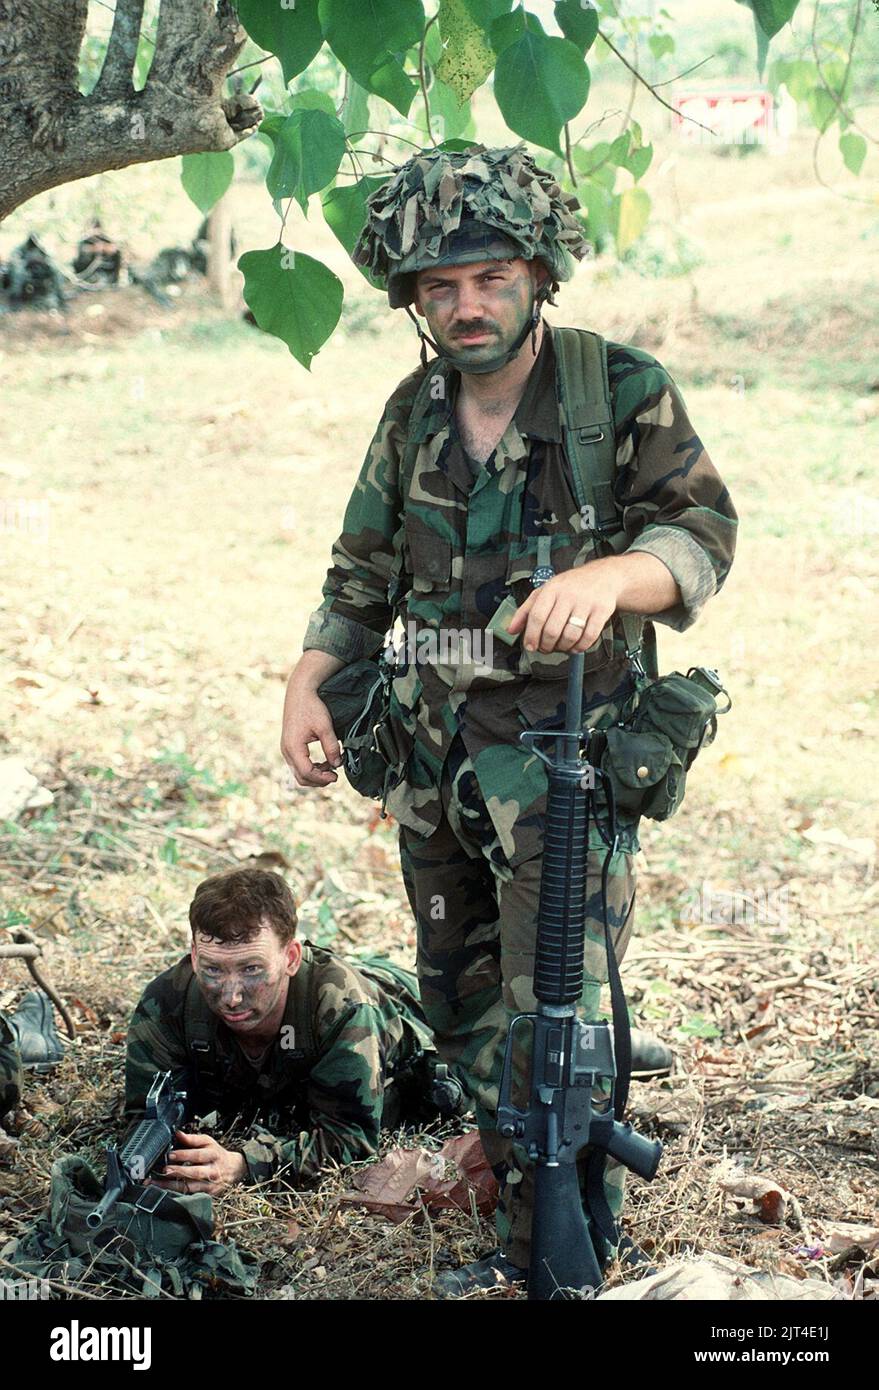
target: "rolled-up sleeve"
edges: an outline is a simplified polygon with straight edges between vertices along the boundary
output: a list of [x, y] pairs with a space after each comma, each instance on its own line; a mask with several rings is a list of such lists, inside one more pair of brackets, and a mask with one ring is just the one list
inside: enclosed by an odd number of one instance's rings
[[737, 515], [728, 491], [690, 421], [682, 395], [665, 369], [648, 354], [632, 349], [622, 349], [615, 357], [618, 382], [614, 400], [619, 488], [617, 497], [629, 541], [627, 551], [651, 553], [664, 563], [680, 588], [681, 602], [651, 617], [679, 631], [688, 628], [696, 619], [704, 603], [722, 588], [735, 554]]

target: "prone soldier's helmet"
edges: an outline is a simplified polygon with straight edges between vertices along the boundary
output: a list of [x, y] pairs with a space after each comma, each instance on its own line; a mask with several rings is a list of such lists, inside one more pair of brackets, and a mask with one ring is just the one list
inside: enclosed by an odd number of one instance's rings
[[[412, 157], [367, 200], [367, 221], [353, 252], [353, 260], [386, 287], [391, 308], [409, 307], [415, 299], [415, 276], [419, 270], [491, 260], [540, 259], [545, 265], [549, 275], [537, 298], [537, 310], [574, 271], [574, 262], [585, 254], [589, 246], [573, 213], [579, 206], [577, 199], [564, 193], [552, 174], [538, 166], [522, 145], [490, 149], [476, 143], [464, 151], [426, 150]], [[484, 364], [482, 370], [495, 370], [500, 361]], [[508, 361], [521, 346], [521, 341], [506, 356]]]

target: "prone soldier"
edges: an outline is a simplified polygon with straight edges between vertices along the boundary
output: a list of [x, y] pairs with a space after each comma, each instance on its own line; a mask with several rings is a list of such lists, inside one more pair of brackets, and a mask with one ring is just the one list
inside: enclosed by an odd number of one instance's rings
[[127, 1044], [125, 1107], [133, 1126], [143, 1118], [149, 1089], [157, 1072], [171, 1072], [174, 1085], [187, 1093], [187, 1118], [217, 1112], [221, 1121], [241, 1120], [248, 1136], [229, 1149], [207, 1134], [178, 1131], [168, 1164], [149, 1180], [172, 1191], [219, 1193], [235, 1182], [257, 1183], [278, 1175], [297, 1183], [317, 1179], [327, 1164], [360, 1161], [376, 1155], [381, 1129], [425, 1121], [460, 1110], [461, 1087], [444, 1079], [412, 974], [379, 957], [353, 962], [297, 938], [297, 911], [290, 888], [279, 873], [244, 867], [214, 875], [199, 884], [190, 907], [191, 952], [147, 986], [130, 1023]]

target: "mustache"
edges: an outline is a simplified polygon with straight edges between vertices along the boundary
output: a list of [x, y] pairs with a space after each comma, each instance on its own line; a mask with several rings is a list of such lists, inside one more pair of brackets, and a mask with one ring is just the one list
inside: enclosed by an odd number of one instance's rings
[[498, 332], [497, 325], [490, 321], [486, 320], [474, 320], [465, 324], [459, 323], [450, 335], [454, 338], [468, 336], [480, 333]]

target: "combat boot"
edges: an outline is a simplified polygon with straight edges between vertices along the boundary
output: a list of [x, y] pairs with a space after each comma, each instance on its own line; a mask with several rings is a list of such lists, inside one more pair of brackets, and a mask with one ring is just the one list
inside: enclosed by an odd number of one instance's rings
[[509, 1287], [524, 1287], [527, 1281], [527, 1271], [515, 1265], [498, 1249], [474, 1261], [457, 1269], [444, 1272], [436, 1277], [432, 1286], [434, 1294], [440, 1298], [457, 1298], [478, 1291]]
[[8, 1017], [8, 1023], [24, 1067], [42, 1072], [48, 1070], [64, 1057], [64, 1049], [56, 1030], [52, 1005], [47, 995], [41, 990], [32, 990], [25, 995], [15, 1013]]
[[634, 1027], [630, 1029], [631, 1037], [631, 1052], [632, 1056], [631, 1069], [633, 1079], [645, 1080], [670, 1074], [672, 1067], [674, 1054], [670, 1048], [654, 1035]]

